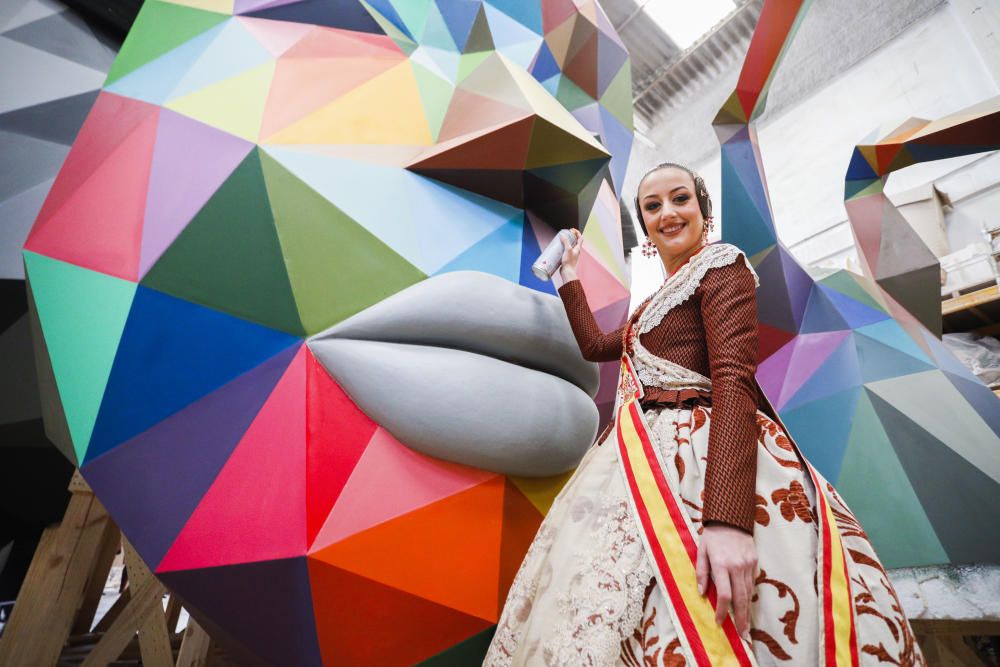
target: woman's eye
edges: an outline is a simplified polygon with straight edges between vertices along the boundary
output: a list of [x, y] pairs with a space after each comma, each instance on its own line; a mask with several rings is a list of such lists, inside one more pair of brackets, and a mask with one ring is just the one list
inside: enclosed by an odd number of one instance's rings
[[648, 211], [652, 211], [659, 207], [659, 203], [651, 203], [646, 205], [646, 210]]
[[674, 202], [679, 204], [683, 204], [684, 202], [688, 201], [689, 197], [690, 196], [684, 195], [680, 195], [674, 199]]

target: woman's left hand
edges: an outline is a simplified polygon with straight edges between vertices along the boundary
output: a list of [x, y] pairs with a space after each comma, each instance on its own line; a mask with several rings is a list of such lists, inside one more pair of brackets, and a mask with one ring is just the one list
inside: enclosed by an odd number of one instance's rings
[[716, 620], [721, 625], [732, 605], [736, 629], [742, 637], [749, 640], [750, 618], [750, 609], [757, 558], [756, 550], [752, 535], [740, 529], [723, 524], [713, 524], [704, 527], [698, 552], [696, 569], [699, 592], [704, 596], [708, 588], [709, 578], [715, 583], [717, 595]]

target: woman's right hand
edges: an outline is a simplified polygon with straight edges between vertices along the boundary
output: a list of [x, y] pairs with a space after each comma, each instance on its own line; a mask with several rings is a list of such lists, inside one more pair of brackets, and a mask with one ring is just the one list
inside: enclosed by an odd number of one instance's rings
[[562, 258], [562, 263], [560, 267], [560, 274], [565, 283], [577, 279], [577, 274], [576, 270], [583, 244], [583, 240], [581, 232], [575, 228], [569, 229], [573, 235], [572, 246], [564, 236], [562, 240], [565, 251]]

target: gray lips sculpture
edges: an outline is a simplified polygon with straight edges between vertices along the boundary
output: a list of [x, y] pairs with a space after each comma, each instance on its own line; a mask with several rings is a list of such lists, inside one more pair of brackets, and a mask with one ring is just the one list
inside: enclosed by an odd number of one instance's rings
[[310, 350], [364, 412], [411, 448], [435, 457], [496, 472], [525, 476], [549, 476], [573, 469], [595, 437], [599, 418], [593, 399], [599, 386], [598, 366], [582, 359], [559, 299], [485, 273], [464, 271], [438, 275], [415, 285], [309, 339]]

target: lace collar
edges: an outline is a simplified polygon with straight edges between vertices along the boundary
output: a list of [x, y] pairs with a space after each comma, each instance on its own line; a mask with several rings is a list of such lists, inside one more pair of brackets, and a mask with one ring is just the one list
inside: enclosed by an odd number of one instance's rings
[[[659, 289], [648, 301], [638, 318], [636, 334], [644, 334], [657, 327], [668, 312], [688, 299], [695, 292], [706, 272], [710, 269], [729, 265], [745, 254], [735, 245], [724, 243], [715, 243], [708, 246], [690, 258], [686, 263], [667, 279]], [[755, 285], [759, 285], [759, 278], [747, 259], [746, 264], [754, 277]]]

